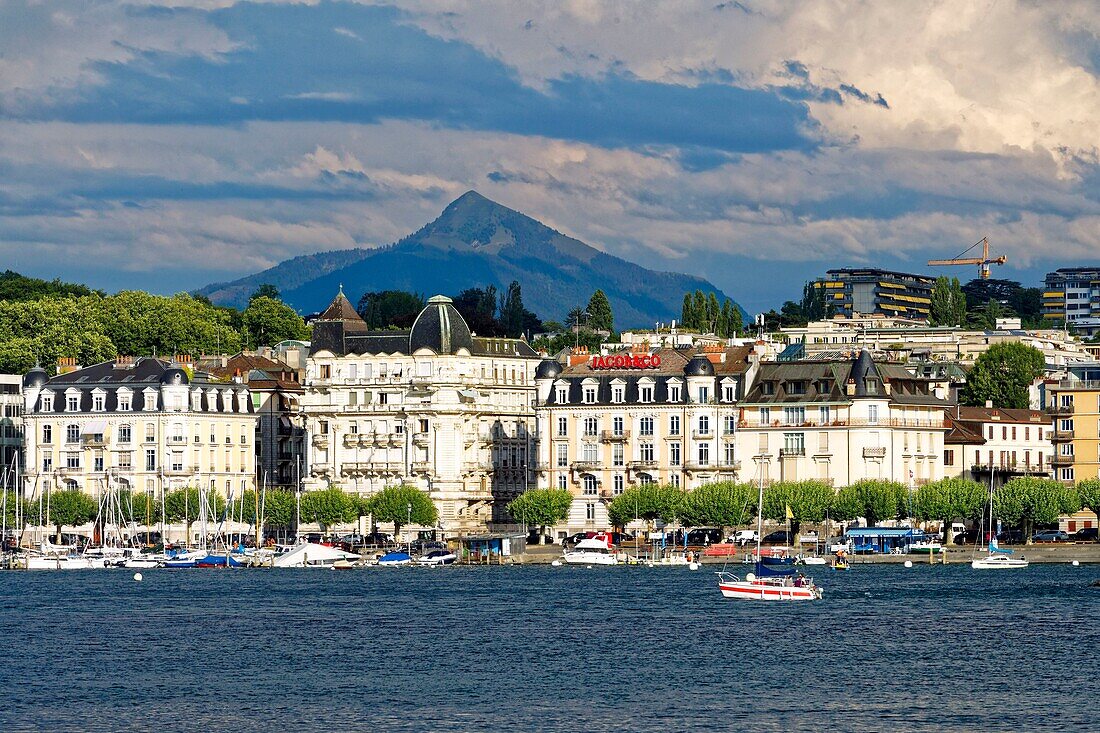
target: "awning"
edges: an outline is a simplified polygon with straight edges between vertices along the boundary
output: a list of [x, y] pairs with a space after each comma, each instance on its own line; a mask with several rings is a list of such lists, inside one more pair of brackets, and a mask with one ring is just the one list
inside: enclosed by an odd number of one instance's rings
[[475, 390], [463, 389], [459, 391], [459, 396], [472, 400], [477, 400], [480, 396], [479, 392]]
[[84, 424], [81, 429], [81, 435], [103, 435], [106, 431], [106, 420], [93, 420]]

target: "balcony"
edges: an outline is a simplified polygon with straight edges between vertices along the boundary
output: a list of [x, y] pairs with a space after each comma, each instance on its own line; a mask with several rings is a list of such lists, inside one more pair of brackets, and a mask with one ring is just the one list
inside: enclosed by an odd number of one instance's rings
[[587, 439], [593, 439], [598, 438], [599, 432], [594, 430], [584, 430], [582, 433], [582, 438]]
[[989, 474], [991, 471], [996, 473], [1016, 475], [1045, 475], [1049, 474], [1049, 464], [1043, 465], [1026, 463], [1006, 462], [1005, 463], [995, 464], [982, 463], [971, 465], [971, 471], [975, 474]]
[[885, 458], [886, 454], [886, 447], [865, 447], [863, 450], [863, 456], [865, 459], [870, 458]]
[[1050, 464], [1055, 467], [1061, 467], [1072, 466], [1074, 463], [1075, 455], [1065, 455], [1055, 453], [1050, 459]]
[[658, 462], [655, 460], [636, 460], [628, 463], [628, 467], [632, 470], [656, 470], [658, 467]]
[[327, 448], [329, 445], [330, 439], [328, 434], [314, 434], [312, 440], [313, 445], [318, 448]]
[[404, 463], [399, 461], [373, 461], [371, 462], [350, 462], [342, 464], [340, 470], [341, 474], [346, 476], [367, 475], [400, 475], [404, 473]]
[[1074, 440], [1074, 430], [1065, 430], [1055, 429], [1051, 434], [1051, 440], [1055, 443], [1059, 443], [1070, 442]]
[[571, 462], [570, 466], [572, 471], [577, 472], [596, 471], [602, 468], [601, 462], [597, 460], [579, 460]]
[[412, 463], [411, 471], [415, 473], [430, 473], [432, 470], [432, 461], [416, 461]]
[[1100, 380], [1061, 380], [1058, 385], [1058, 390], [1073, 390], [1096, 391], [1100, 391]]
[[190, 476], [196, 474], [198, 471], [197, 467], [182, 465], [170, 466], [172, 467], [165, 468], [163, 472], [165, 476], [172, 477]]
[[1067, 405], [1057, 405], [1050, 408], [1049, 413], [1055, 416], [1072, 416], [1074, 413], [1074, 406], [1072, 403]]
[[794, 449], [779, 449], [779, 458], [789, 458], [804, 457], [806, 454], [805, 448], [798, 448]]
[[630, 438], [630, 431], [623, 431], [603, 430], [600, 435], [600, 441], [604, 443], [627, 442]]
[[179, 445], [186, 444], [188, 440], [187, 436], [179, 435], [171, 435], [167, 437], [167, 443], [174, 445]]
[[101, 447], [106, 445], [105, 437], [101, 434], [81, 435], [81, 445], [85, 447]]
[[709, 429], [693, 430], [692, 433], [692, 437], [695, 439], [714, 439], [714, 431], [708, 428]]
[[683, 470], [688, 472], [712, 471], [717, 470], [718, 466], [709, 462], [704, 463], [696, 461], [686, 461], [683, 466]]

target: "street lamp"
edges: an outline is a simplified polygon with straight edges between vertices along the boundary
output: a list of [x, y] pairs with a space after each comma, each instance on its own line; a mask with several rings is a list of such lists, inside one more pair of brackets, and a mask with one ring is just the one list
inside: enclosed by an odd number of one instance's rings
[[[412, 507], [411, 502], [407, 502], [407, 528], [411, 523], [411, 511]], [[411, 536], [410, 534], [409, 547], [409, 554], [411, 554]]]

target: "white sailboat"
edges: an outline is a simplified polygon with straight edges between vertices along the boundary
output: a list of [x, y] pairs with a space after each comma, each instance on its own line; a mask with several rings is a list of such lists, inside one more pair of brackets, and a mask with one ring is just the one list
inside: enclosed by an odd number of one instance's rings
[[988, 556], [983, 558], [976, 558], [972, 560], [971, 565], [972, 569], [1020, 569], [1029, 567], [1029, 563], [1026, 559], [1010, 557], [1012, 550], [999, 548], [993, 526], [993, 493], [994, 471], [991, 465], [991, 473], [989, 497], [989, 522], [986, 528], [989, 533]]
[[822, 599], [823, 591], [812, 579], [800, 575], [793, 579], [794, 567], [790, 565], [769, 565], [765, 563], [761, 550], [763, 489], [763, 472], [761, 467], [758, 483], [758, 499], [755, 573], [747, 573], [743, 580], [737, 576], [724, 570], [717, 572], [719, 589], [723, 597], [744, 600], [767, 601], [813, 601]]

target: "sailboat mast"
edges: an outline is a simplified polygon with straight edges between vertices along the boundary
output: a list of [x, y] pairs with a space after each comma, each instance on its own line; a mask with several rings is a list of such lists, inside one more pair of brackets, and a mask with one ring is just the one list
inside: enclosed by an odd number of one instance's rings
[[763, 491], [763, 461], [761, 461], [758, 479], [758, 515], [756, 543], [756, 562], [761, 562], [762, 530], [762, 513]]

